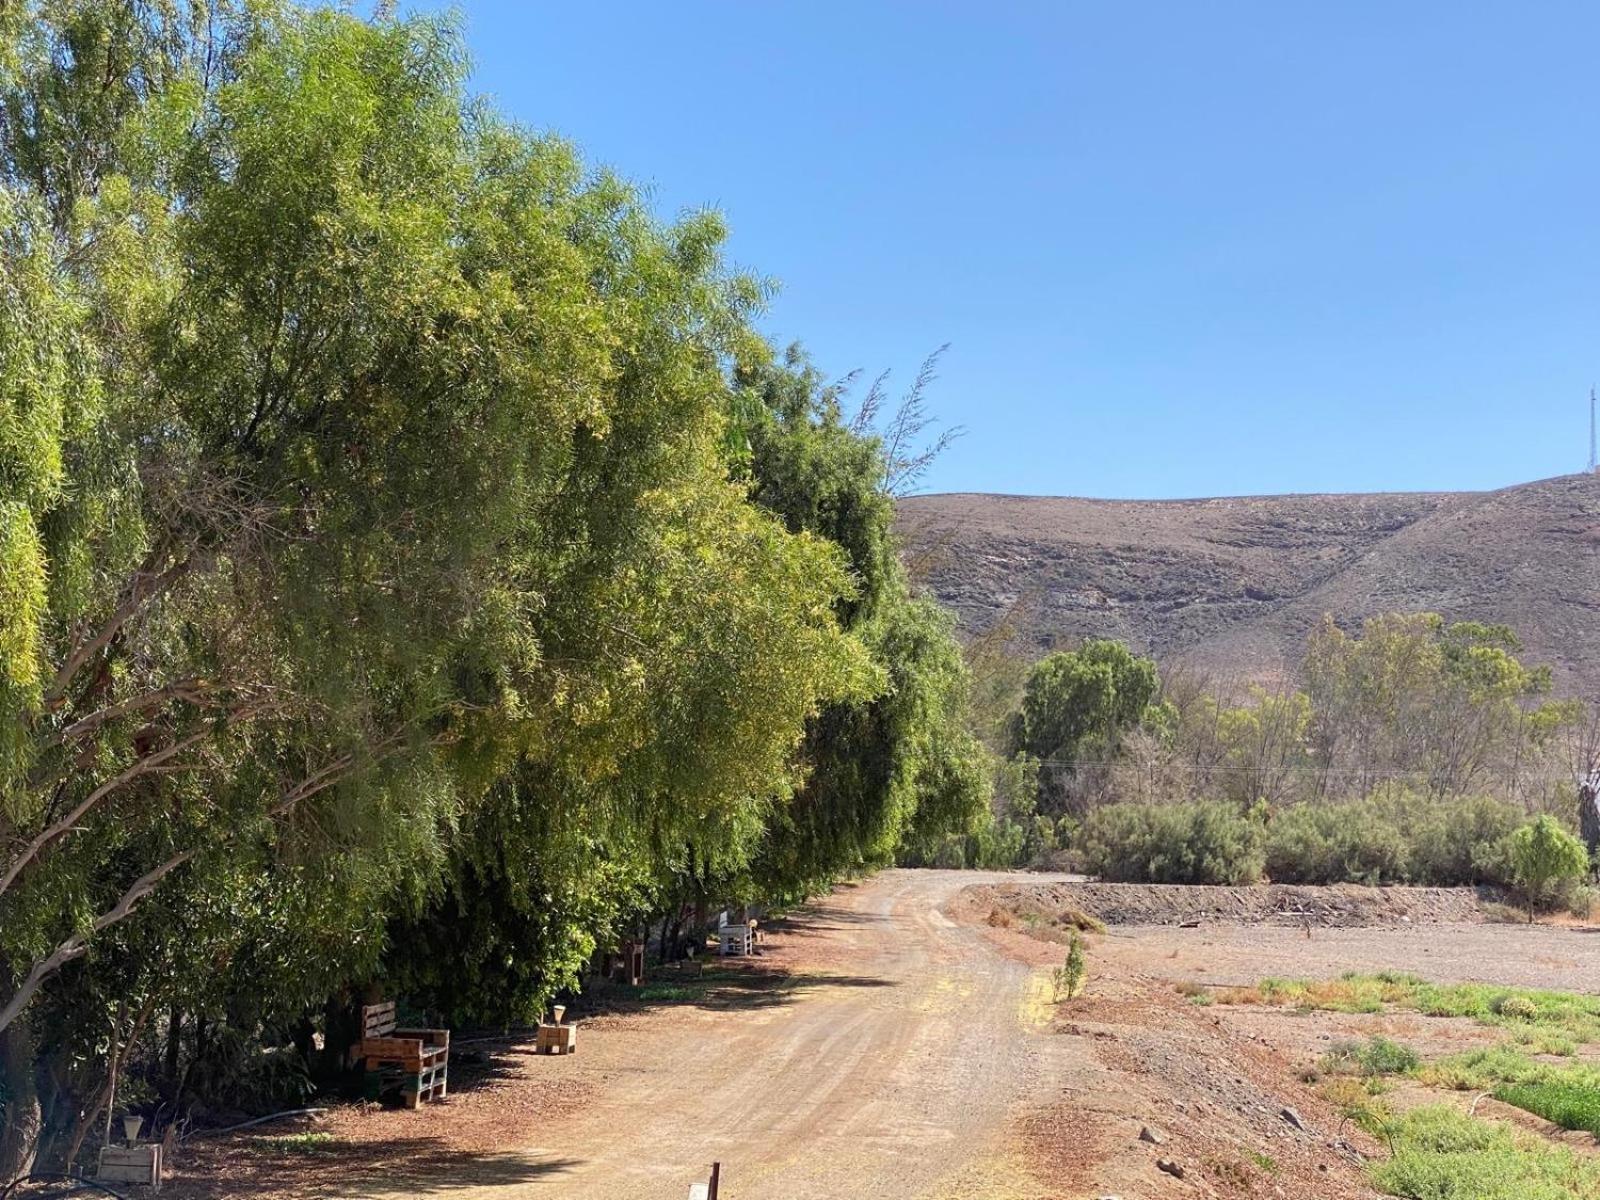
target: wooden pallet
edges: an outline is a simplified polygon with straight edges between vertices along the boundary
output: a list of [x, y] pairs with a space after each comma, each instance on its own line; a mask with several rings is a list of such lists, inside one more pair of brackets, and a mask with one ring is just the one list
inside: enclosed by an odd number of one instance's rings
[[405, 1107], [416, 1108], [423, 1100], [442, 1100], [448, 1093], [449, 1030], [439, 1029], [402, 1029], [396, 1027], [394, 1001], [363, 1007], [363, 1036], [355, 1052], [365, 1061], [364, 1094], [369, 1100], [379, 1100], [385, 1094], [397, 1091]]
[[536, 1052], [542, 1054], [575, 1054], [577, 1047], [577, 1025], [570, 1024], [541, 1024], [537, 1030]]
[[133, 1183], [153, 1187], [155, 1191], [160, 1191], [162, 1171], [162, 1146], [157, 1143], [142, 1143], [132, 1146], [105, 1146], [100, 1153], [96, 1178], [101, 1181]]

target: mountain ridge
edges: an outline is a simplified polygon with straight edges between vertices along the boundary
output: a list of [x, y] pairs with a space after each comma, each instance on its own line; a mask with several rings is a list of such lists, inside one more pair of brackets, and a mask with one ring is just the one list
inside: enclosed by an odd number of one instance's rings
[[1306, 634], [1325, 611], [1348, 628], [1381, 611], [1438, 611], [1451, 620], [1473, 619], [1508, 624], [1523, 638], [1527, 659], [1551, 664], [1560, 690], [1589, 695], [1600, 689], [1600, 476], [1567, 475], [1485, 492], [1308, 493], [1145, 501], [946, 492], [902, 499], [896, 521], [913, 569], [934, 596], [953, 610], [966, 636], [988, 633], [1003, 619], [1014, 627], [1014, 652], [1030, 656], [1092, 636], [1122, 637], [1138, 650], [1242, 681], [1279, 682], [1295, 678]]

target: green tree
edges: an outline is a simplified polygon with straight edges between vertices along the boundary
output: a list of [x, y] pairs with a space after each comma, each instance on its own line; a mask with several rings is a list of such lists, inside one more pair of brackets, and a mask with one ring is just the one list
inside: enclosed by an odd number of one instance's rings
[[[1123, 642], [1092, 638], [1075, 650], [1054, 652], [1034, 664], [1028, 675], [1019, 711], [1011, 718], [1010, 752], [1026, 754], [1046, 765], [1041, 780], [1059, 780], [1087, 754], [1109, 760], [1116, 753], [1122, 736], [1142, 721], [1159, 691], [1159, 678], [1154, 660], [1135, 656]], [[1045, 789], [1050, 806], [1058, 809], [1062, 801], [1060, 784]]]
[[[9, 6], [0, 19], [0, 674], [0, 1068], [6, 1099], [0, 1178], [22, 1165], [40, 1140], [39, 1055], [79, 1052], [54, 1022], [90, 1003], [166, 1013], [172, 1027], [259, 1037], [344, 981], [417, 972], [378, 959], [390, 915], [423, 914], [494, 889], [495, 913], [551, 913], [531, 948], [517, 1003], [571, 978], [575, 959], [695, 844], [705, 857], [743, 862], [798, 779], [795, 751], [822, 705], [853, 702], [882, 684], [861, 639], [838, 628], [859, 590], [845, 552], [815, 534], [789, 532], [727, 475], [729, 364], [767, 353], [749, 323], [761, 289], [721, 265], [721, 222], [703, 213], [664, 228], [615, 176], [589, 170], [567, 145], [514, 128], [465, 93], [466, 59], [453, 18], [377, 18], [257, 1], [213, 5], [73, 0]], [[596, 880], [554, 911], [543, 896], [593, 872]]]
[[1549, 815], [1541, 815], [1537, 820], [1514, 831], [1510, 836], [1510, 856], [1516, 882], [1523, 891], [1527, 902], [1530, 924], [1533, 920], [1536, 905], [1547, 902], [1558, 887], [1583, 879], [1589, 869], [1589, 856], [1581, 841], [1566, 831]]
[[965, 834], [986, 817], [991, 787], [982, 748], [969, 729], [970, 680], [948, 615], [933, 602], [913, 596], [893, 533], [891, 484], [915, 456], [903, 445], [889, 449], [863, 422], [845, 420], [841, 387], [827, 385], [798, 349], [791, 349], [784, 362], [748, 366], [740, 372], [740, 407], [753, 500], [777, 514], [792, 532], [822, 536], [846, 549], [857, 590], [837, 608], [841, 623], [871, 657], [881, 680], [875, 697], [829, 705], [813, 719], [801, 753], [808, 773], [791, 801], [775, 810], [754, 865], [755, 876], [770, 894], [799, 894], [845, 872], [890, 862], [908, 837], [926, 845], [948, 833]]

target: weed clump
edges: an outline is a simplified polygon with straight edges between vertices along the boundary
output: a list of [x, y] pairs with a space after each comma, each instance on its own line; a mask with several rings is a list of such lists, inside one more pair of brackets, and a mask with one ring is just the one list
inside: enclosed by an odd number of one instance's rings
[[1364, 1042], [1348, 1041], [1337, 1043], [1323, 1058], [1320, 1070], [1329, 1075], [1356, 1075], [1370, 1077], [1410, 1074], [1419, 1068], [1421, 1060], [1417, 1053], [1409, 1047], [1381, 1036], [1375, 1036]]

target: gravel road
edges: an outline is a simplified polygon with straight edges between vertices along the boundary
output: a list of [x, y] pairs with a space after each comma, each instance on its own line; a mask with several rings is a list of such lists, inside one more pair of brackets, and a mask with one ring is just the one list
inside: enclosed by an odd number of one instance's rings
[[570, 1074], [589, 1085], [590, 1103], [542, 1123], [535, 1143], [485, 1158], [480, 1171], [458, 1171], [450, 1182], [420, 1177], [361, 1195], [394, 1197], [441, 1193], [467, 1200], [560, 1197], [575, 1200], [678, 1199], [720, 1159], [727, 1200], [809, 1200], [880, 1197], [902, 1200], [959, 1193], [999, 1197], [1036, 1195], [1008, 1165], [1007, 1117], [1040, 1095], [1055, 1040], [1042, 1035], [1037, 972], [1000, 955], [978, 931], [953, 924], [938, 909], [962, 886], [1004, 876], [966, 872], [888, 871], [803, 909], [779, 943], [800, 986], [720, 1010], [680, 1005], [644, 1021], [592, 1022], [576, 1056], [541, 1060], [554, 1075]]

